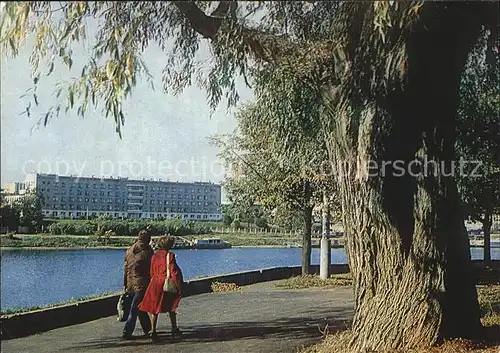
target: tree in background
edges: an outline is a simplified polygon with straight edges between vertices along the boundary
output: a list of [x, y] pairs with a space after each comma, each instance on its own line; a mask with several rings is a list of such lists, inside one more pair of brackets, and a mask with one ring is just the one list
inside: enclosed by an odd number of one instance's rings
[[2, 203], [0, 207], [0, 218], [1, 222], [0, 227], [7, 227], [8, 231], [17, 231], [20, 224], [19, 221], [19, 210], [13, 205], [6, 203]]
[[41, 231], [42, 226], [43, 222], [43, 216], [42, 207], [43, 201], [41, 197], [36, 191], [28, 193], [14, 203], [14, 207], [17, 211], [19, 215], [19, 225], [23, 227], [28, 227], [30, 231], [38, 232]]
[[302, 273], [306, 274], [310, 273], [312, 212], [314, 207], [316, 192], [319, 185], [307, 167], [311, 160], [311, 156], [317, 152], [312, 143], [302, 145], [302, 151], [295, 150], [295, 154], [288, 153], [278, 139], [275, 128], [267, 123], [262, 117], [261, 103], [257, 102], [240, 109], [237, 114], [238, 129], [233, 135], [214, 136], [212, 143], [221, 149], [219, 155], [223, 160], [229, 173], [225, 179], [225, 188], [228, 192], [233, 208], [245, 212], [252, 212], [256, 204], [270, 211], [274, 211], [279, 207], [282, 211], [288, 209], [293, 213], [299, 212], [302, 216], [303, 251], [302, 258]]
[[[467, 219], [482, 222], [484, 237], [484, 260], [491, 261], [490, 238], [493, 215], [500, 213], [500, 63], [498, 50], [490, 53], [486, 51], [488, 35], [484, 34], [469, 57], [460, 86], [460, 100], [457, 130], [457, 154], [466, 161], [471, 162], [464, 175], [459, 175], [459, 189]], [[474, 171], [476, 163], [480, 163], [480, 167]]]
[[232, 225], [236, 222], [238, 226], [236, 228], [243, 226], [247, 228], [254, 226], [262, 228], [267, 228], [267, 223], [266, 216], [263, 209], [258, 205], [256, 205], [251, 197], [245, 194], [237, 193], [232, 193], [232, 191], [227, 184], [224, 184], [225, 190], [229, 193], [228, 197], [230, 204], [225, 205], [223, 217], [224, 215], [227, 225]]
[[221, 212], [223, 219], [223, 224], [226, 226], [230, 226], [234, 220], [232, 214], [231, 209], [229, 204], [224, 204], [222, 205], [221, 206]]
[[[336, 168], [354, 290], [356, 309], [352, 325], [353, 339], [347, 349], [354, 351], [408, 348], [436, 343], [445, 338], [477, 336], [480, 332], [480, 314], [470, 259], [469, 247], [456, 181], [444, 175], [399, 175], [389, 166], [385, 173], [369, 176], [364, 165], [373, 161], [380, 168], [385, 161], [402, 161], [406, 163], [426, 157], [449, 170], [454, 157], [456, 118], [460, 77], [468, 55], [480, 34], [481, 26], [488, 26], [494, 37], [498, 35], [498, 2], [405, 2], [389, 1], [367, 2], [199, 2], [5, 2], [0, 41], [5, 50], [15, 54], [28, 35], [34, 33], [32, 63], [34, 84], [39, 83], [45, 62], [49, 73], [54, 70], [56, 59], [72, 67], [71, 45], [85, 37], [84, 18], [96, 18], [98, 27], [89, 61], [75, 80], [57, 88], [56, 96], [65, 92], [65, 103], [59, 102], [41, 117], [44, 124], [66, 108], [76, 108], [83, 117], [89, 104], [103, 107], [105, 114], [114, 117], [118, 134], [125, 119], [121, 103], [131, 92], [139, 75], [148, 73], [140, 57], [150, 42], [156, 42], [167, 54], [164, 82], [166, 91], [176, 93], [194, 82], [207, 90], [212, 109], [225, 97], [231, 106], [238, 101], [235, 83], [237, 73], [251, 81], [255, 71], [268, 70], [271, 75], [284, 75], [308, 84], [321, 94], [324, 109], [315, 125], [320, 126], [331, 166]], [[285, 138], [295, 139], [294, 126], [308, 127], [304, 114], [293, 114], [282, 123]], [[200, 66], [196, 54], [203, 40], [211, 46], [212, 60]], [[35, 89], [31, 94], [36, 105], [37, 98]]]

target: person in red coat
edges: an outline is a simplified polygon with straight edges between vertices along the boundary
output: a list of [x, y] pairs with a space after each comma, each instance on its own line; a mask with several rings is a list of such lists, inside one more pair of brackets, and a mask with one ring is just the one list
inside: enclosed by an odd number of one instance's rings
[[[156, 338], [156, 330], [159, 313], [169, 313], [172, 327], [172, 336], [181, 336], [181, 331], [177, 328], [176, 312], [182, 296], [182, 284], [183, 282], [182, 273], [175, 260], [175, 254], [170, 251], [174, 243], [174, 238], [170, 236], [163, 236], [158, 239], [157, 243], [158, 251], [152, 256], [150, 270], [150, 281], [145, 293], [144, 298], [139, 306], [139, 310], [150, 313], [151, 327], [150, 338]], [[169, 264], [170, 277], [177, 288], [177, 293], [164, 292], [164, 283], [166, 278], [167, 256]]]

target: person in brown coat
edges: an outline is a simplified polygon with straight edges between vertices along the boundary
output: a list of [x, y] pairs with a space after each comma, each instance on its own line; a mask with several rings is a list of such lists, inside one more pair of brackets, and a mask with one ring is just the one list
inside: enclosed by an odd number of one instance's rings
[[150, 245], [151, 237], [149, 230], [141, 230], [136, 241], [126, 252], [124, 266], [124, 291], [132, 295], [132, 301], [129, 315], [125, 324], [122, 337], [125, 339], [131, 339], [135, 328], [136, 322], [138, 317], [144, 333], [147, 336], [151, 329], [151, 323], [147, 313], [138, 310], [138, 305], [142, 301], [150, 280], [150, 267], [153, 250]]

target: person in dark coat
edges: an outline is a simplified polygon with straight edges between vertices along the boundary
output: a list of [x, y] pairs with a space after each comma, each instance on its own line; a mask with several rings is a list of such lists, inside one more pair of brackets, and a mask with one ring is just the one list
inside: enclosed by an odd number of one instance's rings
[[124, 327], [122, 337], [125, 339], [131, 339], [134, 331], [137, 319], [138, 317], [145, 336], [148, 335], [151, 329], [151, 323], [147, 313], [139, 310], [138, 305], [143, 300], [145, 292], [150, 280], [150, 267], [153, 250], [150, 245], [151, 237], [149, 230], [141, 230], [136, 241], [126, 252], [124, 266], [124, 291], [131, 294], [132, 300], [130, 312]]

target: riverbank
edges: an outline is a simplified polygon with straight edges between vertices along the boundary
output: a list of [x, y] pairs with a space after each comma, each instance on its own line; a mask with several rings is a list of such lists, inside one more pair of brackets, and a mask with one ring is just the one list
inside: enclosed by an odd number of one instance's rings
[[[69, 235], [16, 235], [12, 237], [4, 236], [0, 236], [0, 250], [47, 250], [88, 249], [121, 249], [129, 247], [135, 241], [136, 237], [124, 236], [101, 237], [95, 236]], [[278, 234], [227, 233], [217, 233], [213, 234], [191, 235], [182, 237], [191, 241], [195, 239], [217, 237], [227, 242], [236, 248], [243, 247], [279, 247], [283, 248], [300, 246], [299, 238], [295, 235], [291, 236], [285, 236]], [[179, 248], [183, 248], [181, 243], [182, 239], [179, 238]]]
[[45, 247], [47, 246], [32, 247], [26, 246], [28, 247], [0, 247], [0, 251], [26, 251], [30, 250], [43, 251], [57, 251], [78, 250], [124, 250], [128, 249], [128, 246], [106, 246], [84, 247]]
[[112, 238], [88, 237], [38, 235], [20, 236], [16, 235], [12, 237], [4, 236], [0, 237], [0, 250], [5, 250], [22, 249], [26, 250], [41, 249], [52, 249], [50, 250], [59, 249], [98, 249], [121, 248], [127, 248], [133, 243], [134, 239], [132, 238], [120, 238], [116, 237]]
[[[25, 250], [81, 250], [90, 249], [94, 250], [117, 249], [126, 249], [135, 241], [136, 237], [126, 236], [100, 237], [96, 236], [68, 235], [53, 235], [45, 234], [41, 235], [35, 234], [17, 235], [10, 237], [3, 235], [0, 238], [0, 251]], [[191, 241], [195, 239], [216, 237], [223, 240], [231, 244], [233, 248], [296, 248], [301, 247], [301, 238], [296, 235], [286, 235], [278, 233], [216, 233], [212, 234], [192, 235], [183, 236], [185, 239]], [[493, 234], [491, 238], [493, 249], [500, 241], [500, 234]], [[483, 247], [475, 242], [471, 242], [471, 247]], [[341, 244], [344, 243], [344, 237], [335, 239]], [[315, 239], [312, 241], [318, 243], [320, 239]], [[183, 248], [182, 245], [174, 248]], [[181, 244], [181, 238], [178, 243]]]
[[[47, 251], [54, 251], [77, 250], [124, 250], [128, 249], [128, 246], [104, 246], [82, 247], [45, 247], [42, 246], [38, 247], [0, 247], [0, 251], [24, 251], [28, 250]], [[288, 246], [276, 245], [245, 245], [241, 246], [233, 246], [232, 248], [242, 249], [251, 248], [276, 248], [278, 249], [289, 248]]]

